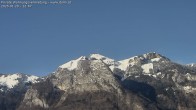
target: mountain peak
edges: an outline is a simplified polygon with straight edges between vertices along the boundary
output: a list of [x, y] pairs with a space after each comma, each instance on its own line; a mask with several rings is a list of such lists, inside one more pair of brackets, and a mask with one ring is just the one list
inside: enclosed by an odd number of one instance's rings
[[78, 62], [84, 60], [99, 60], [103, 61], [106, 65], [112, 66], [110, 67], [113, 68], [115, 67], [111, 67], [115, 65], [114, 64], [118, 65], [121, 70], [125, 70], [130, 64], [133, 65], [144, 60], [148, 60], [152, 62], [156, 61], [157, 62], [161, 60], [162, 59], [164, 59], [169, 60], [169, 59], [160, 54], [159, 54], [155, 52], [150, 52], [142, 55], [135, 56], [124, 60], [119, 61], [115, 61], [115, 60], [105, 56], [98, 53], [91, 54], [88, 56], [90, 57], [82, 56], [74, 60], [72, 60], [60, 66], [60, 68], [64, 69], [65, 68], [71, 71], [72, 70], [76, 69], [78, 65]]
[[82, 60], [88, 60], [88, 57], [84, 56], [79, 57], [78, 59], [72, 60], [60, 66], [60, 68], [67, 68], [69, 70], [75, 70], [73, 69], [77, 68], [78, 62]]
[[67, 68], [69, 70], [73, 70], [77, 68], [78, 64], [79, 61], [86, 60], [100, 60], [104, 62], [105, 64], [109, 65], [113, 64], [115, 60], [112, 59], [107, 57], [100, 54], [90, 54], [89, 57], [83, 56], [79, 57], [78, 59], [72, 60], [60, 66], [60, 68], [64, 68], [62, 69]]
[[93, 53], [95, 54], [90, 54], [89, 58], [95, 58], [100, 59], [104, 57], [106, 57], [102, 55], [97, 53]]
[[160, 59], [164, 59], [170, 61], [170, 59], [158, 53], [154, 52], [151, 52], [147, 53], [142, 55], [140, 55], [146, 59], [151, 60], [153, 61], [151, 62], [155, 61], [159, 61]]
[[111, 61], [115, 61], [112, 59], [107, 57], [100, 54], [90, 54], [89, 58], [92, 59], [102, 60], [106, 60], [106, 59]]
[[154, 58], [158, 58], [162, 57], [162, 55], [158, 53], [154, 52], [150, 52], [142, 55], [144, 56], [142, 57], [151, 59]]
[[127, 67], [135, 65], [142, 65], [147, 64], [149, 64], [147, 65], [152, 67], [152, 63], [155, 62], [157, 62], [165, 60], [170, 61], [170, 60], [162, 55], [155, 52], [150, 52], [148, 53], [132, 57], [129, 58], [124, 60], [118, 61], [119, 63], [118, 68], [124, 71], [128, 68]]

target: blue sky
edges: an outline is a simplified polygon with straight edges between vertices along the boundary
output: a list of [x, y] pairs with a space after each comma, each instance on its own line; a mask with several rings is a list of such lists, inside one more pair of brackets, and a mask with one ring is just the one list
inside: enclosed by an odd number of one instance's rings
[[164, 55], [176, 62], [181, 63], [189, 63], [196, 62], [196, 1], [194, 0], [116, 0], [72, 0], [72, 4], [65, 6], [37, 6], [26, 9], [0, 9], [0, 73], [11, 73], [20, 72], [42, 76], [47, 74], [56, 70], [59, 65], [83, 55], [88, 55], [92, 53], [98, 53], [119, 60], [142, 54], [149, 52], [156, 52]]

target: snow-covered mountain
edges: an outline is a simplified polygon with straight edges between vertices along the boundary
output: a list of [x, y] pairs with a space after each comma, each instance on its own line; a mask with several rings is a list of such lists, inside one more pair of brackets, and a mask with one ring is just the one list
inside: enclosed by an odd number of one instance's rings
[[43, 81], [43, 79], [33, 75], [29, 75], [20, 73], [16, 73], [12, 74], [0, 74], [0, 110], [16, 110], [16, 108], [22, 99], [28, 88], [29, 89], [33, 84], [40, 83], [38, 82]]
[[19, 86], [24, 86], [25, 84], [32, 83], [37, 83], [42, 79], [38, 77], [33, 75], [27, 75], [19, 73], [14, 73], [16, 74], [0, 74], [0, 91], [3, 92], [5, 90], [10, 90], [18, 87]]
[[[153, 75], [152, 72], [153, 70], [153, 72], [157, 71], [158, 68], [162, 68], [156, 66], [160, 66], [156, 64], [161, 64], [166, 66], [167, 63], [170, 63], [170, 60], [167, 58], [161, 55], [154, 52], [151, 53], [144, 54], [142, 55], [136, 56], [126, 59], [119, 61], [115, 61], [115, 60], [104, 56], [99, 54], [92, 54], [88, 57], [86, 56], [82, 56], [75, 60], [70, 61], [60, 66], [59, 68], [63, 69], [67, 69], [71, 71], [72, 70], [77, 69], [79, 62], [83, 61], [96, 60], [102, 61], [103, 63], [109, 67], [112, 72], [114, 72], [116, 70], [120, 70], [126, 73], [122, 74], [125, 77], [130, 75], [132, 74], [128, 72], [130, 68], [134, 68], [135, 66], [139, 66], [139, 68], [141, 68], [143, 74], [149, 75]], [[130, 72], [134, 73], [136, 72], [132, 71]], [[154, 76], [156, 75], [155, 73]]]
[[[9, 89], [17, 88], [21, 81], [23, 85], [27, 82], [31, 82], [31, 85], [25, 86], [20, 86], [20, 88], [26, 87], [26, 89], [18, 93], [19, 97], [18, 98], [19, 102], [13, 102], [7, 105], [16, 105], [12, 108], [19, 110], [25, 110], [29, 109], [34, 110], [46, 110], [50, 109], [63, 110], [112, 110], [195, 110], [196, 106], [196, 69], [193, 69], [193, 65], [182, 65], [174, 62], [162, 55], [154, 52], [143, 54], [119, 61], [110, 58], [99, 54], [92, 54], [88, 56], [83, 56], [60, 65], [55, 72], [45, 77], [44, 81], [39, 78], [34, 76], [27, 76], [19, 74], [5, 75], [0, 76], [1, 79], [0, 84], [5, 86]], [[4, 102], [0, 100], [0, 109], [6, 110], [11, 106], [5, 106]], [[8, 99], [6, 103], [10, 102]], [[12, 83], [5, 83], [10, 82]]]

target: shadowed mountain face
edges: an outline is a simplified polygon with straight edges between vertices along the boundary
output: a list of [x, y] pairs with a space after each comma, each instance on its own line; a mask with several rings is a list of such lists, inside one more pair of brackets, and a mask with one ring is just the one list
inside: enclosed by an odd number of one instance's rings
[[[10, 92], [1, 91], [0, 96], [4, 100], [0, 100], [0, 109], [3, 110], [74, 110], [196, 110], [196, 71], [192, 66], [176, 64], [167, 58], [157, 53], [147, 53], [147, 54], [136, 56], [120, 61], [116, 61], [107, 57], [97, 54], [93, 54], [88, 57], [83, 56], [75, 60], [73, 60], [62, 65], [52, 74], [35, 83], [28, 85], [21, 86], [19, 90], [17, 85], [7, 90]], [[6, 88], [6, 85], [2, 86]], [[13, 86], [7, 85], [11, 87]]]

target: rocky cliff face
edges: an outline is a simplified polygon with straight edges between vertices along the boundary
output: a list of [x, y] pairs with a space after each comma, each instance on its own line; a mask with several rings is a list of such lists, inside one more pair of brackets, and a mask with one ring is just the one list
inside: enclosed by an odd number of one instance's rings
[[[196, 87], [196, 71], [193, 69], [185, 65], [181, 65], [173, 62], [167, 58], [159, 54], [155, 53], [148, 53], [146, 54], [137, 56], [127, 59], [120, 61], [116, 61], [107, 57], [97, 54], [93, 54], [88, 57], [83, 56], [75, 60], [73, 60], [62, 65], [51, 75], [46, 77], [43, 81], [33, 84], [25, 91], [24, 90], [24, 95], [20, 96], [20, 102], [14, 108], [10, 108], [10, 110], [28, 110], [26, 109], [35, 110], [104, 110], [196, 110], [196, 93], [195, 95]], [[9, 110], [4, 108], [1, 110]]]

